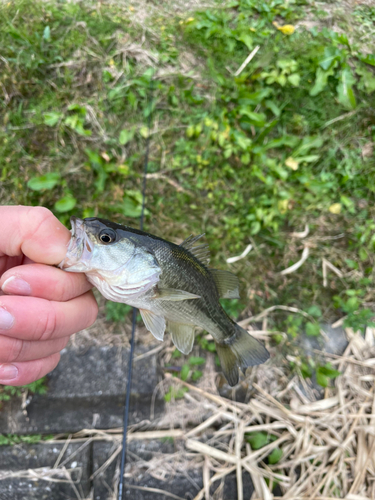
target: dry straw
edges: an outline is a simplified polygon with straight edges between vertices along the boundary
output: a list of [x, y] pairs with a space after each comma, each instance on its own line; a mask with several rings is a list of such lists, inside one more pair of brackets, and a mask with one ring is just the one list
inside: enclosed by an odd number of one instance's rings
[[[175, 439], [175, 452], [170, 454], [156, 453], [151, 460], [143, 460], [133, 454], [133, 461], [126, 466], [126, 477], [137, 477], [146, 473], [166, 483], [174, 476], [183, 475], [192, 481], [189, 472], [201, 470], [203, 486], [193, 500], [228, 499], [223, 497], [223, 482], [228, 474], [236, 474], [238, 490], [237, 500], [250, 500], [243, 488], [243, 472], [249, 473], [255, 488], [251, 500], [328, 500], [338, 498], [349, 500], [375, 500], [375, 350], [374, 331], [368, 327], [365, 337], [347, 328], [348, 345], [342, 357], [320, 352], [341, 374], [330, 388], [325, 389], [324, 399], [316, 399], [316, 392], [297, 376], [289, 381], [276, 362], [254, 368], [245, 381], [254, 392], [248, 404], [239, 403], [220, 396], [216, 388], [212, 366], [208, 368], [199, 387], [167, 375], [164, 386], [170, 384], [183, 385], [189, 389], [183, 399], [171, 403], [166, 416], [155, 424], [154, 429], [143, 432], [135, 429], [129, 435], [129, 441], [148, 441], [167, 437]], [[17, 478], [69, 482], [78, 499], [83, 500], [79, 493], [77, 472], [65, 468], [76, 452], [67, 458], [61, 454], [54, 468], [2, 473], [1, 479]], [[83, 430], [67, 439], [56, 438], [55, 442], [64, 441], [63, 451], [72, 442], [82, 441], [81, 449], [94, 440], [111, 440], [116, 444], [112, 456], [92, 475], [99, 478], [119, 454], [122, 429], [107, 430]], [[245, 436], [255, 432], [266, 432], [275, 439], [259, 449], [253, 451]], [[139, 483], [133, 487], [154, 494], [155, 498], [180, 498], [161, 489], [150, 489]], [[267, 457], [277, 447], [282, 450], [282, 456], [277, 464], [267, 464]], [[279, 488], [277, 497], [272, 492], [276, 481]]]

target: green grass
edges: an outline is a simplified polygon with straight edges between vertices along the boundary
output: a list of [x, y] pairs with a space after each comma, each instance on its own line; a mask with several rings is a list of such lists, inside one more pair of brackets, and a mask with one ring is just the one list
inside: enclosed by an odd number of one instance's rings
[[27, 435], [4, 434], [0, 434], [0, 446], [12, 446], [22, 444], [35, 444], [41, 441], [45, 441], [53, 439], [54, 435], [45, 435], [43, 436], [39, 434]]
[[15, 387], [14, 386], [0, 385], [0, 410], [1, 408], [1, 402], [5, 401], [9, 401], [13, 397], [21, 397], [24, 391], [27, 391], [32, 394], [38, 394], [43, 395], [47, 393], [46, 376], [40, 379], [27, 385]]
[[[315, 9], [308, 1], [241, 0], [215, 3], [212, 8], [180, 16], [164, 10], [143, 19], [143, 25], [137, 24], [132, 5], [49, 2], [14, 2], [1, 5], [0, 29], [2, 98], [0, 138], [0, 194], [2, 203], [18, 203], [48, 206], [68, 226], [69, 216], [102, 216], [137, 227], [141, 206], [141, 184], [148, 116], [152, 111], [151, 150], [147, 191], [146, 230], [177, 242], [192, 233], [205, 232], [212, 252], [212, 265], [226, 269], [225, 258], [240, 253], [250, 241], [254, 248], [247, 258], [229, 266], [241, 279], [241, 302], [226, 306], [231, 314], [245, 316], [276, 304], [292, 306], [307, 312], [314, 307], [313, 318], [330, 320], [347, 314], [347, 325], [362, 328], [371, 321], [374, 302], [373, 276], [375, 231], [374, 215], [375, 167], [372, 146], [375, 140], [375, 49], [370, 38], [363, 47], [360, 42], [363, 23], [370, 26], [375, 17], [374, 8], [362, 5], [349, 14], [350, 26], [341, 14], [332, 30], [323, 25], [307, 30], [301, 25], [289, 36], [276, 27], [298, 24]], [[303, 318], [297, 326], [284, 311], [270, 316], [269, 327], [288, 331], [292, 344], [307, 321]], [[279, 272], [300, 259], [305, 241], [310, 249], [309, 258], [297, 272], [283, 277]], [[322, 258], [327, 259], [342, 272], [342, 278], [329, 271], [327, 287], [323, 287]], [[251, 50], [260, 45], [254, 58], [237, 77], [235, 73]], [[121, 320], [127, 310], [107, 309], [108, 320]], [[304, 241], [290, 236], [292, 231], [302, 231], [308, 223], [310, 234]], [[314, 320], [306, 329], [315, 335]], [[153, 100], [149, 102], [151, 85]]]

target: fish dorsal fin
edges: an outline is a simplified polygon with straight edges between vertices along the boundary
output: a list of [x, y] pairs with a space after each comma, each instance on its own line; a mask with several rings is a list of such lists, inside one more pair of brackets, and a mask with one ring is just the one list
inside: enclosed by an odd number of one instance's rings
[[203, 244], [195, 246], [194, 245], [197, 241], [205, 235], [205, 232], [200, 235], [196, 236], [191, 235], [186, 239], [179, 245], [187, 250], [205, 265], [209, 263], [210, 259], [210, 255], [209, 248], [207, 244]]
[[159, 288], [155, 293], [152, 298], [158, 300], [175, 301], [173, 302], [193, 299], [197, 299], [201, 297], [199, 295], [193, 294], [183, 290], [167, 288]]
[[237, 277], [229, 271], [214, 269], [210, 269], [211, 274], [214, 280], [220, 296], [222, 298], [230, 298], [234, 299], [236, 298], [240, 298], [239, 293], [239, 281]]
[[195, 329], [194, 325], [185, 324], [169, 321], [168, 322], [167, 330], [171, 333], [172, 340], [177, 349], [184, 354], [188, 354], [192, 351], [195, 337], [194, 333]]
[[166, 325], [164, 318], [156, 315], [148, 310], [140, 309], [140, 313], [147, 329], [151, 332], [156, 339], [162, 341], [164, 336], [164, 333]]
[[201, 235], [195, 236], [191, 235], [183, 241], [180, 245], [181, 246], [189, 250], [190, 250], [195, 243], [201, 238], [205, 235], [205, 233], [199, 234]]

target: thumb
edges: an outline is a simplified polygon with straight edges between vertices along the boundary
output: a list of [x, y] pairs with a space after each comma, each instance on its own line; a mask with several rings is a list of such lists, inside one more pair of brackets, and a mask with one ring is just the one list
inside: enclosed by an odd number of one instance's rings
[[34, 262], [55, 265], [61, 262], [65, 256], [70, 236], [69, 230], [47, 209], [43, 207], [9, 206], [2, 206], [0, 209], [0, 223], [2, 230], [2, 237], [0, 241], [0, 257], [6, 255], [11, 257], [16, 256], [25, 255]]

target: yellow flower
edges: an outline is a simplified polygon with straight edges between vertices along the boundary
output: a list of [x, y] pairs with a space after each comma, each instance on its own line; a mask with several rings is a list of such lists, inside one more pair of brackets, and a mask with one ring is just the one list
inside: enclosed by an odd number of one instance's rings
[[273, 22], [273, 25], [284, 34], [287, 35], [291, 35], [294, 33], [295, 29], [296, 28], [292, 25], [287, 24], [287, 25], [280, 26], [277, 22]]
[[299, 165], [299, 162], [295, 159], [291, 157], [288, 157], [285, 161], [285, 165], [292, 169], [293, 170], [297, 170]]
[[341, 204], [339, 203], [334, 203], [329, 207], [329, 211], [334, 214], [340, 214], [341, 210]]

